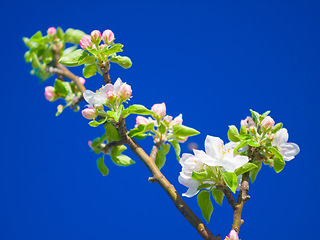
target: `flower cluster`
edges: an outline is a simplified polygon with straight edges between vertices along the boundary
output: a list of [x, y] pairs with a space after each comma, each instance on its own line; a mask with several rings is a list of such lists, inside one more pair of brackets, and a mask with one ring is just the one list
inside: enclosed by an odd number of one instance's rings
[[[184, 143], [187, 139], [189, 137], [178, 137], [173, 135], [173, 127], [176, 125], [182, 125], [183, 121], [182, 117], [182, 113], [173, 119], [173, 117], [169, 115], [166, 115], [166, 107], [165, 103], [160, 103], [162, 104], [154, 104], [151, 109], [151, 110], [154, 114], [154, 119], [150, 117], [146, 118], [142, 116], [137, 116], [136, 120], [136, 124], [135, 128], [142, 124], [147, 125], [151, 123], [155, 123], [153, 124], [158, 128], [154, 131], [155, 135], [155, 141], [162, 141], [164, 142], [171, 138], [176, 140], [179, 142]], [[160, 126], [164, 129], [160, 131]]]
[[[180, 162], [182, 166], [182, 171], [181, 171], [178, 179], [181, 184], [189, 188], [187, 192], [182, 195], [190, 198], [195, 195], [199, 192], [199, 187], [203, 184], [207, 184], [208, 188], [216, 187], [223, 182], [223, 173], [226, 172], [234, 173], [234, 171], [242, 166], [248, 162], [248, 156], [233, 155], [233, 151], [236, 146], [232, 141], [224, 145], [222, 140], [218, 137], [214, 137], [207, 135], [205, 142], [205, 148], [206, 152], [199, 150], [194, 150], [194, 155], [185, 153], [183, 154]], [[201, 177], [197, 176], [197, 173], [206, 173]]]
[[82, 111], [83, 116], [88, 119], [92, 119], [96, 118], [100, 114], [104, 114], [103, 105], [105, 105], [114, 111], [117, 111], [122, 103], [130, 99], [132, 93], [131, 86], [127, 84], [122, 82], [122, 81], [119, 77], [113, 86], [112, 84], [107, 84], [101, 88], [95, 93], [87, 89], [83, 94], [85, 100], [91, 105]]
[[[108, 29], [103, 32], [102, 36], [101, 38], [101, 33], [99, 30], [95, 30], [91, 32], [90, 36], [84, 35], [80, 41], [80, 46], [85, 50], [87, 50], [93, 48], [99, 49], [111, 44], [114, 40], [114, 33], [110, 30]], [[105, 44], [99, 45], [102, 39]]]

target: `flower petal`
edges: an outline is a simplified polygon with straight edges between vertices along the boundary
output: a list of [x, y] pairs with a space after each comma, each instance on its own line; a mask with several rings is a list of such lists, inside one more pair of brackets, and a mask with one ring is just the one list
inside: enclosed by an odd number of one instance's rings
[[223, 142], [220, 138], [216, 137], [214, 137], [207, 135], [205, 142], [205, 149], [207, 154], [216, 159], [220, 159], [221, 157], [221, 153], [220, 149], [224, 148], [223, 147]]
[[189, 198], [195, 196], [199, 191], [198, 192], [197, 187], [193, 187], [195, 188], [189, 188], [186, 193], [183, 193], [182, 196], [189, 197]]
[[240, 156], [238, 155], [234, 157], [226, 157], [222, 160], [220, 162], [220, 166], [224, 167], [224, 169], [228, 172], [233, 172], [238, 168], [242, 166], [249, 161], [248, 157], [244, 156]]
[[121, 85], [124, 83], [122, 81], [119, 77], [114, 84], [114, 91], [116, 94], [119, 93]]
[[198, 187], [198, 181], [194, 180], [191, 178], [187, 177], [187, 178], [180, 174], [178, 178], [179, 183], [189, 188]]
[[279, 148], [279, 151], [283, 157], [285, 161], [289, 161], [293, 159], [300, 151], [300, 149], [298, 145], [294, 143], [284, 143], [286, 144], [282, 144]]
[[100, 102], [99, 99], [99, 95], [89, 90], [86, 90], [83, 94], [84, 98], [89, 104], [94, 105], [99, 103]]
[[201, 162], [207, 164], [209, 166], [220, 166], [219, 163], [220, 161], [216, 159], [215, 159], [204, 152], [205, 151], [199, 150], [195, 150], [195, 149], [193, 150], [196, 157], [200, 159]]
[[288, 140], [288, 132], [286, 128], [283, 128], [279, 130], [275, 135], [275, 137], [273, 141], [272, 140], [272, 145], [275, 146], [279, 147], [283, 144], [285, 144]]

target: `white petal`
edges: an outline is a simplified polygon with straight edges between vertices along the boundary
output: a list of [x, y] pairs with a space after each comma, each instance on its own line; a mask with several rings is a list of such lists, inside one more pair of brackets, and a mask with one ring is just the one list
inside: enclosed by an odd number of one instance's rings
[[191, 157], [196, 157], [194, 155], [186, 153], [183, 153], [181, 159], [180, 160], [180, 164], [183, 165], [184, 165], [186, 160]]
[[198, 181], [196, 181], [191, 178], [186, 178], [182, 175], [180, 174], [178, 178], [179, 183], [189, 188], [198, 187]]
[[222, 160], [220, 161], [221, 163], [220, 167], [221, 166], [223, 166], [226, 171], [229, 172], [233, 172], [238, 168], [242, 166], [249, 161], [248, 157], [244, 156], [240, 156], [238, 155], [234, 157], [226, 157]]
[[227, 150], [230, 149], [232, 150], [238, 146], [240, 142], [227, 142], [229, 143], [225, 144], [224, 148]]
[[219, 163], [220, 161], [216, 159], [213, 158], [201, 150], [194, 150], [196, 149], [193, 150], [197, 158], [199, 158], [201, 162], [210, 166], [220, 166]]
[[189, 198], [195, 196], [199, 191], [198, 192], [197, 187], [193, 188], [189, 188], [186, 193], [183, 193], [182, 196], [189, 197]]
[[97, 95], [99, 95], [89, 90], [86, 90], [83, 94], [84, 98], [88, 103], [92, 105], [97, 104]]
[[123, 83], [121, 79], [119, 78], [118, 78], [115, 83], [114, 86], [114, 92], [117, 94], [119, 92], [120, 88]]
[[205, 142], [205, 149], [207, 154], [216, 159], [220, 159], [221, 157], [221, 150], [219, 150], [223, 148], [223, 142], [220, 138], [216, 137], [214, 137], [207, 135]]
[[111, 84], [107, 84], [101, 88], [100, 91], [102, 97], [107, 98], [107, 94], [110, 90], [111, 91], [113, 92], [114, 90], [114, 86]]
[[275, 137], [273, 141], [272, 140], [272, 145], [275, 146], [279, 147], [283, 144], [285, 144], [288, 140], [288, 136], [289, 138], [288, 134], [287, 129], [283, 128], [279, 130], [275, 135]]
[[300, 149], [298, 145], [294, 143], [284, 143], [286, 144], [282, 144], [279, 148], [279, 151], [283, 157], [285, 161], [289, 161], [293, 159], [300, 151]]

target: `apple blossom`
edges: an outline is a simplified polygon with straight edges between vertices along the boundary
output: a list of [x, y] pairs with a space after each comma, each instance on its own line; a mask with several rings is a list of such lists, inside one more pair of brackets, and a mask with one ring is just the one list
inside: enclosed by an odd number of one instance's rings
[[50, 86], [46, 86], [48, 87], [45, 87], [45, 94], [44, 92], [45, 98], [49, 101], [53, 101], [53, 100], [55, 97], [54, 87]]
[[86, 35], [85, 36], [84, 35], [80, 41], [80, 45], [82, 49], [83, 48], [85, 50], [89, 49], [88, 48], [93, 46], [93, 44], [91, 40], [91, 37], [90, 37]]
[[151, 110], [155, 115], [156, 118], [162, 119], [166, 114], [166, 107], [165, 103], [161, 103], [163, 104], [154, 104], [151, 109]]
[[272, 145], [277, 147], [280, 153], [285, 161], [289, 161], [293, 159], [300, 151], [300, 149], [298, 145], [294, 143], [288, 143], [288, 136], [289, 138], [288, 132], [286, 128], [283, 128], [276, 132], [273, 142], [272, 140]]
[[47, 34], [50, 35], [55, 35], [56, 33], [56, 28], [54, 27], [50, 27], [49, 29], [48, 27]]
[[182, 125], [183, 119], [182, 118], [182, 114], [179, 115], [175, 118], [174, 118], [172, 122], [171, 121], [172, 125], [173, 125], [177, 124]]
[[110, 30], [108, 29], [104, 31], [102, 35], [102, 37], [103, 41], [107, 44], [110, 44], [114, 39], [114, 33]]
[[241, 123], [240, 122], [241, 126], [249, 127], [249, 122], [252, 121], [252, 118], [248, 116], [246, 119], [240, 121], [242, 122]]
[[182, 170], [178, 178], [179, 183], [189, 188], [186, 193], [183, 193], [182, 196], [191, 197], [195, 195], [199, 192], [197, 189], [199, 185], [199, 181], [192, 179], [192, 172], [201, 170], [203, 166], [203, 164], [202, 160], [195, 156], [191, 154], [184, 153], [181, 158], [180, 161], [181, 166], [182, 164]]
[[150, 120], [142, 116], [137, 116], [136, 120], [136, 124], [135, 127], [136, 127], [141, 124], [142, 124], [146, 125], [150, 123]]
[[123, 83], [120, 88], [119, 90], [119, 94], [123, 99], [127, 99], [130, 98], [132, 93], [131, 86], [125, 83]]
[[265, 127], [266, 129], [273, 128], [273, 127], [275, 123], [275, 121], [269, 116], [266, 117], [262, 120], [261, 125]]
[[205, 147], [206, 153], [200, 150], [194, 150], [195, 156], [201, 159], [206, 165], [211, 166], [220, 166], [224, 168], [228, 172], [234, 172], [238, 168], [242, 166], [249, 161], [247, 156], [233, 155], [233, 150], [238, 143], [230, 142], [224, 145], [222, 140], [218, 137], [214, 137], [207, 135], [205, 142]]
[[86, 84], [85, 83], [85, 79], [81, 77], [79, 77], [79, 80], [82, 85]]
[[95, 119], [97, 116], [98, 115], [96, 109], [93, 107], [89, 107], [83, 110], [82, 111], [82, 115], [87, 119]]
[[90, 35], [91, 35], [91, 41], [96, 43], [97, 42], [99, 43], [101, 38], [101, 34], [99, 30], [95, 30], [93, 31], [92, 31]]

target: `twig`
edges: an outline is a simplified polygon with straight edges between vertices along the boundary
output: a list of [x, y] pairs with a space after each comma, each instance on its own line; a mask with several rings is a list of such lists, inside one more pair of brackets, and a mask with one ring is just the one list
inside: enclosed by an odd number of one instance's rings
[[108, 154], [108, 153], [111, 148], [125, 144], [125, 141], [123, 140], [119, 140], [121, 141], [113, 141], [105, 145], [102, 149], [104, 153]]
[[197, 231], [202, 238], [206, 240], [221, 240], [221, 236], [214, 236], [207, 228], [202, 222], [192, 211], [179, 195], [174, 187], [164, 176], [156, 165], [153, 159], [145, 153], [145, 151], [131, 138], [127, 135], [127, 131], [124, 119], [121, 119], [119, 125], [119, 132], [122, 138], [125, 142], [130, 148], [141, 160], [152, 174], [154, 181], [158, 183], [165, 191], [169, 196], [177, 208], [180, 212], [187, 220]]
[[109, 76], [110, 63], [108, 62], [106, 63], [101, 64], [100, 69], [101, 73], [102, 72], [105, 85], [106, 84], [111, 83], [110, 74]]
[[163, 143], [163, 141], [159, 141], [155, 142], [155, 145], [154, 145], [150, 154], [150, 158], [154, 160], [152, 161], [155, 161], [157, 154], [160, 148]]
[[232, 208], [234, 211], [237, 205], [237, 203], [230, 190], [230, 189], [225, 186], [220, 186], [222, 187], [217, 188], [223, 192], [228, 202]]

